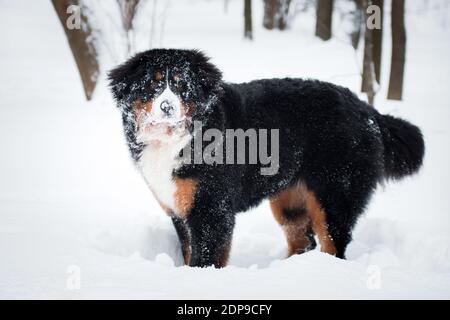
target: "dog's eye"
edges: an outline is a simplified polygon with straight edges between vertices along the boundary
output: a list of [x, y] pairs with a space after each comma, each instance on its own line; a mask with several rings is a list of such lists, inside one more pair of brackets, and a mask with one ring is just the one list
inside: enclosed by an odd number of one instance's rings
[[179, 80], [177, 80], [174, 79], [169, 83], [172, 84], [176, 89], [179, 85]]
[[180, 81], [181, 79], [181, 78], [180, 74], [175, 74], [173, 77], [173, 81], [176, 83]]
[[160, 71], [156, 72], [155, 73], [152, 80], [151, 79], [150, 84], [149, 86], [150, 90], [154, 91], [161, 87], [163, 82], [163, 75]]
[[163, 82], [161, 81], [156, 81], [154, 80], [150, 82], [150, 89], [151, 91], [155, 91], [161, 88], [163, 84]]
[[183, 80], [178, 80], [180, 81], [175, 81], [173, 84], [176, 90], [180, 92], [186, 91], [187, 89], [187, 82]]

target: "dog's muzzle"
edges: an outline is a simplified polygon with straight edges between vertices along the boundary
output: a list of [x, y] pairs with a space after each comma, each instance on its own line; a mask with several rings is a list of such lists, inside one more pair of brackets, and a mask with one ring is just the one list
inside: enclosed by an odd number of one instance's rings
[[182, 109], [181, 111], [182, 106], [181, 102], [179, 98], [175, 93], [171, 91], [168, 85], [163, 92], [155, 99], [154, 103], [155, 109], [154, 107], [151, 113], [151, 118], [156, 121], [166, 122], [170, 122], [180, 120], [182, 117]]
[[160, 105], [160, 109], [163, 111], [164, 115], [168, 117], [172, 117], [174, 113], [175, 109], [175, 107], [174, 106], [170, 100], [163, 100]]

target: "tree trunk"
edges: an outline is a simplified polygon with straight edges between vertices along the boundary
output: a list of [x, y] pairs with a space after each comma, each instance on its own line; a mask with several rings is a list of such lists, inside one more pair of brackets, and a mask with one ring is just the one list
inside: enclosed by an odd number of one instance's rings
[[372, 4], [378, 6], [380, 10], [381, 15], [380, 16], [381, 19], [380, 24], [381, 28], [379, 29], [377, 28], [373, 30], [373, 59], [375, 71], [376, 81], [380, 84], [381, 74], [382, 51], [383, 28], [384, 12], [383, 8], [384, 6], [384, 0], [372, 0]]
[[363, 24], [364, 19], [363, 18], [364, 16], [363, 11], [361, 5], [361, 0], [354, 0], [355, 5], [355, 9], [353, 13], [353, 29], [350, 35], [351, 39], [352, 46], [355, 50], [358, 48], [361, 36], [361, 32]]
[[[379, 85], [381, 81], [381, 59], [383, 44], [383, 10], [384, 0], [372, 0], [368, 1], [368, 5], [376, 5], [380, 10], [380, 28], [371, 29], [372, 35], [372, 44], [371, 42], [372, 50], [372, 54], [373, 66], [375, 74], [375, 80]], [[370, 90], [366, 80], [370, 77], [364, 73], [371, 71], [367, 68], [364, 68], [363, 73], [363, 77], [362, 92], [367, 92]], [[365, 54], [363, 58], [368, 58]], [[368, 9], [363, 9], [366, 11]], [[366, 30], [368, 27], [366, 25]]]
[[[64, 30], [77, 66], [82, 82], [85, 94], [87, 100], [91, 100], [95, 88], [97, 83], [99, 72], [98, 53], [93, 43], [89, 39], [92, 32], [92, 28], [87, 18], [81, 9], [79, 0], [52, 0], [52, 3]], [[69, 29], [67, 22], [69, 15], [67, 12], [68, 7], [72, 5], [80, 6], [81, 28], [77, 29]]]
[[325, 41], [330, 39], [332, 34], [332, 20], [333, 4], [333, 0], [317, 0], [316, 19], [316, 35], [320, 38]]
[[157, 9], [158, 7], [158, 0], [153, 0], [152, 11], [151, 21], [150, 36], [150, 41], [149, 48], [153, 48], [155, 42], [156, 28], [156, 22], [158, 15]]
[[[362, 87], [362, 92], [366, 93], [368, 97], [368, 101], [370, 105], [374, 105], [375, 91], [375, 71], [373, 55], [374, 50], [373, 47], [373, 30], [366, 26], [365, 30], [364, 43], [364, 57], [363, 64]], [[367, 10], [370, 0], [362, 0], [362, 7], [364, 12], [366, 22], [368, 17]]]
[[404, 19], [404, 0], [392, 0], [392, 53], [390, 77], [388, 95], [388, 99], [393, 100], [402, 100], [403, 92], [403, 85], [405, 64], [406, 48], [406, 33]]
[[291, 2], [291, 0], [279, 0], [278, 13], [278, 29], [281, 30], [285, 30], [288, 26], [288, 19], [289, 9]]
[[288, 18], [289, 8], [292, 0], [264, 0], [264, 14], [263, 25], [265, 28], [270, 30], [274, 29], [285, 30], [288, 25]]
[[252, 16], [252, 0], [244, 0], [244, 38], [252, 40], [253, 38]]
[[264, 0], [264, 13], [263, 26], [267, 29], [271, 30], [275, 28], [275, 22], [276, 8], [277, 0]]
[[133, 20], [135, 16], [137, 7], [139, 3], [139, 0], [117, 0], [119, 7], [121, 15], [122, 24], [125, 31], [125, 35], [127, 43], [127, 52], [130, 56], [133, 50], [132, 45], [132, 38]]
[[133, 27], [133, 20], [136, 13], [136, 9], [138, 4], [139, 4], [139, 0], [117, 0], [120, 10], [122, 20], [122, 24], [124, 28], [126, 31], [130, 31]]

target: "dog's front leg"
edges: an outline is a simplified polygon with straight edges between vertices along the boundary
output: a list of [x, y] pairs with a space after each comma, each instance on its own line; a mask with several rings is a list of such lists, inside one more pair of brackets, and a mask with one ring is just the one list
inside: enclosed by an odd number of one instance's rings
[[234, 214], [230, 211], [218, 208], [213, 204], [209, 204], [201, 208], [197, 207], [193, 209], [187, 220], [187, 223], [190, 231], [191, 247], [191, 254], [189, 264], [190, 266], [201, 267], [214, 266], [218, 268], [226, 266], [228, 259], [231, 246], [232, 236], [235, 220]]
[[187, 265], [189, 264], [191, 248], [190, 250], [190, 242], [189, 231], [187, 226], [185, 222], [181, 219], [175, 216], [172, 216], [172, 221], [178, 236], [181, 246], [181, 248], [185, 264]]

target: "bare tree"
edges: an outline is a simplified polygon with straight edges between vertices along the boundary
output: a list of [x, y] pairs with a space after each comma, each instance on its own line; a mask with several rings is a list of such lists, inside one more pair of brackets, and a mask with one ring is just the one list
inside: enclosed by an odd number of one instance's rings
[[252, 0], [244, 0], [244, 38], [246, 38], [252, 40], [253, 38], [252, 16]]
[[352, 11], [353, 27], [352, 31], [350, 35], [352, 46], [355, 50], [358, 48], [361, 36], [363, 23], [364, 19], [364, 16], [361, 3], [361, 0], [353, 0], [354, 2], [354, 10]]
[[406, 34], [404, 18], [404, 10], [405, 0], [392, 0], [392, 53], [389, 86], [388, 95], [388, 99], [393, 100], [402, 100], [403, 92], [403, 85], [405, 64], [406, 46]]
[[228, 13], [229, 1], [230, 0], [224, 0], [224, 13]]
[[275, 28], [275, 23], [276, 5], [278, 1], [276, 0], [264, 0], [264, 11], [263, 26], [267, 29], [271, 30]]
[[330, 39], [332, 35], [332, 22], [333, 4], [333, 0], [318, 0], [316, 10], [316, 33], [315, 31], [316, 36], [320, 38], [325, 41]]
[[[91, 100], [94, 91], [98, 80], [99, 72], [98, 52], [94, 44], [91, 40], [93, 29], [90, 22], [81, 9], [80, 0], [52, 0], [52, 3], [64, 30], [81, 78], [84, 91], [87, 100]], [[67, 12], [70, 6], [76, 6], [80, 9], [81, 27], [79, 28], [69, 29], [67, 22], [69, 16]]]
[[[365, 30], [364, 43], [364, 57], [363, 66], [362, 85], [362, 89], [361, 91], [367, 94], [369, 104], [373, 105], [376, 92], [375, 91], [375, 86], [376, 82], [374, 62], [373, 53], [374, 52], [373, 45], [373, 29], [369, 28], [366, 26]], [[371, 4], [371, 0], [362, 0], [362, 7], [364, 12], [366, 22], [368, 18], [367, 7]]]
[[380, 11], [380, 24], [379, 28], [373, 29], [373, 59], [375, 71], [375, 77], [377, 82], [380, 83], [381, 81], [381, 70], [382, 54], [383, 32], [384, 10], [384, 0], [372, 0], [372, 4], [378, 7]]
[[125, 35], [127, 43], [127, 52], [129, 56], [133, 50], [132, 45], [132, 40], [133, 20], [135, 16], [139, 2], [139, 0], [117, 0], [118, 5], [120, 10], [122, 22], [123, 27], [125, 31]]
[[[371, 25], [369, 31], [369, 23], [367, 15], [369, 14], [367, 8], [364, 8], [366, 16], [366, 31], [372, 34], [368, 35], [371, 39], [371, 43], [365, 42], [365, 50], [370, 50], [369, 45], [372, 49], [371, 55], [367, 54], [364, 55], [364, 61], [363, 76], [362, 91], [370, 94], [372, 85], [367, 82], [370, 81], [374, 81], [373, 85], [379, 85], [381, 80], [382, 45], [383, 33], [383, 12], [384, 0], [368, 0], [365, 2], [369, 6], [376, 6], [377, 10], [379, 10], [379, 16], [374, 17], [381, 20]], [[369, 66], [373, 63], [373, 68]], [[378, 13], [374, 12], [372, 13], [376, 15]], [[370, 61], [366, 61], [366, 59], [370, 59]], [[372, 72], [374, 72], [374, 79], [372, 73]]]
[[160, 14], [160, 18], [161, 20], [160, 24], [159, 37], [159, 45], [162, 46], [163, 46], [164, 40], [165, 27], [169, 9], [171, 2], [171, 0], [166, 0], [165, 3], [162, 14]]
[[117, 0], [117, 2], [119, 6], [121, 14], [123, 27], [126, 31], [130, 31], [133, 27], [133, 20], [136, 13], [136, 9], [139, 3], [139, 0]]
[[288, 25], [288, 20], [289, 8], [292, 0], [264, 0], [264, 14], [263, 25], [265, 28], [270, 30], [274, 29], [285, 30]]

